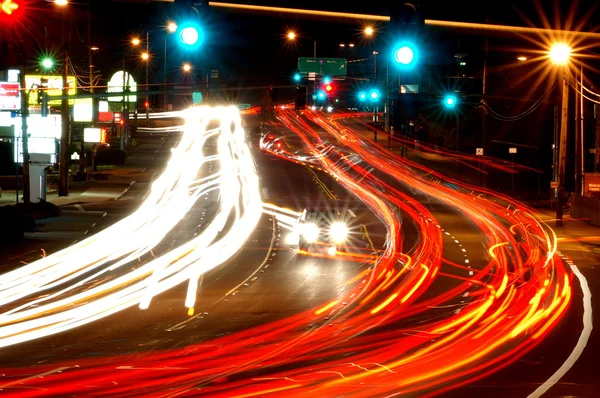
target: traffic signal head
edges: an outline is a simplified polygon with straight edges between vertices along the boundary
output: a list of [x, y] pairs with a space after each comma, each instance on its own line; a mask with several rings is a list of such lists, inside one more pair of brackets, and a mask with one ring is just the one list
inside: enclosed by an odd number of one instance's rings
[[331, 84], [326, 84], [326, 86], [324, 88], [326, 93], [328, 93], [328, 94], [332, 92], [334, 88], [333, 87]]
[[41, 60], [41, 67], [42, 65], [43, 69], [48, 70], [52, 69], [54, 65], [54, 61], [50, 58], [46, 57]]
[[22, 20], [24, 9], [23, 0], [0, 0], [0, 27], [3, 27], [3, 25], [8, 25], [12, 23], [16, 23]]
[[369, 96], [370, 100], [374, 102], [378, 101], [380, 98], [380, 94], [378, 90], [374, 89], [370, 91]]
[[300, 73], [295, 73], [293, 77], [295, 82], [300, 82], [301, 78], [301, 77]]
[[457, 98], [453, 95], [446, 95], [444, 98], [443, 103], [446, 108], [454, 108], [457, 102]]
[[183, 48], [191, 50], [198, 48], [202, 43], [204, 39], [204, 33], [202, 29], [197, 25], [193, 23], [184, 23], [179, 28], [179, 40], [183, 47]]
[[325, 76], [323, 79], [323, 83], [327, 85], [331, 83], [331, 78], [329, 76]]
[[325, 91], [321, 90], [319, 90], [317, 94], [317, 99], [322, 100], [324, 100], [326, 98], [326, 94]]
[[397, 66], [403, 68], [408, 69], [413, 68], [417, 64], [418, 60], [418, 50], [416, 46], [412, 43], [408, 42], [401, 42], [392, 50], [393, 60]]
[[149, 103], [147, 100], [145, 103], [144, 101], [144, 106], [145, 108], [149, 108]]
[[365, 92], [359, 92], [358, 97], [360, 101], [365, 101], [367, 98], [367, 93]]

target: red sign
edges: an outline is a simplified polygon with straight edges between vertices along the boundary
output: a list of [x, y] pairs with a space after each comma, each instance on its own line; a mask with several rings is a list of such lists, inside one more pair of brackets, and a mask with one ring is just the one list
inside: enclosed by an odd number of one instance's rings
[[585, 173], [584, 176], [584, 196], [600, 198], [600, 173]]
[[0, 110], [20, 110], [21, 106], [20, 95], [20, 87], [19, 83], [12, 83], [0, 82]]

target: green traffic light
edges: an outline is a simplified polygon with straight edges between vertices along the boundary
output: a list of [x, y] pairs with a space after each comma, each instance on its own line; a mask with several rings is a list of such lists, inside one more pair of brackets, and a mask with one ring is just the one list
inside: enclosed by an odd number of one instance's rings
[[43, 68], [46, 69], [50, 69], [53, 67], [54, 63], [54, 62], [52, 59], [48, 58], [44, 58], [41, 63]]

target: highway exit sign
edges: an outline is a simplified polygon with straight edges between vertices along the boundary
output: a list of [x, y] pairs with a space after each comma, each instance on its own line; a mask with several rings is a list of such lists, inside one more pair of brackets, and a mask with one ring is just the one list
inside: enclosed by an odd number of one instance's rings
[[313, 73], [322, 77], [326, 76], [333, 77], [335, 76], [340, 77], [346, 77], [347, 73], [347, 59], [343, 58], [322, 58], [300, 57], [298, 60], [298, 71], [302, 74], [307, 74]]

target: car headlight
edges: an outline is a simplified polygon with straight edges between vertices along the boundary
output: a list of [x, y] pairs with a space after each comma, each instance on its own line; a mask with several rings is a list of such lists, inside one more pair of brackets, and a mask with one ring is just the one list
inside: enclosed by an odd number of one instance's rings
[[287, 235], [285, 239], [285, 243], [288, 245], [298, 245], [299, 243], [299, 236], [297, 233], [293, 232]]
[[317, 241], [320, 233], [320, 231], [317, 225], [312, 223], [308, 223], [310, 224], [305, 224], [302, 229], [302, 234], [307, 243], [312, 243], [316, 241]]
[[348, 235], [348, 231], [349, 232], [347, 227], [344, 223], [340, 222], [334, 222], [330, 227], [330, 236], [333, 242], [336, 243], [343, 243], [346, 239]]

